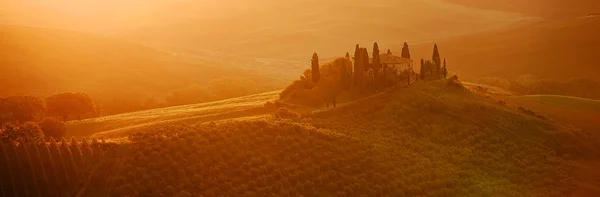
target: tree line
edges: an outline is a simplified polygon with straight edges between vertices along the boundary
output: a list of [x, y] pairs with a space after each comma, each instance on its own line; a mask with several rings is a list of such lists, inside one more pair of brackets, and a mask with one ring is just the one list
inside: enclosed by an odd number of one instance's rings
[[82, 116], [97, 116], [99, 113], [94, 101], [89, 95], [82, 93], [65, 92], [52, 95], [44, 99], [32, 96], [16, 96], [0, 97], [0, 141], [13, 141], [21, 138], [24, 140], [35, 140], [47, 138], [60, 138], [64, 136], [66, 129], [65, 121], [77, 119], [81, 120]]
[[[359, 97], [381, 92], [389, 88], [401, 85], [410, 85], [413, 81], [445, 78], [447, 75], [446, 61], [441, 59], [437, 44], [434, 45], [432, 60], [426, 60], [421, 59], [420, 73], [416, 73], [411, 64], [408, 68], [401, 70], [397, 67], [392, 67], [387, 64], [382, 63], [380, 50], [377, 41], [373, 45], [372, 54], [369, 53], [368, 49], [357, 44], [355, 48], [353, 57], [348, 53], [343, 57], [336, 58], [332, 61], [321, 65], [319, 62], [319, 55], [315, 52], [312, 56], [310, 69], [305, 70], [300, 79], [293, 82], [280, 93], [280, 99], [295, 103], [306, 104], [316, 106], [322, 104], [335, 106], [339, 100], [351, 100]], [[410, 49], [407, 43], [404, 42], [400, 58], [411, 59]], [[385, 55], [389, 57], [393, 56], [392, 52], [388, 49]]]

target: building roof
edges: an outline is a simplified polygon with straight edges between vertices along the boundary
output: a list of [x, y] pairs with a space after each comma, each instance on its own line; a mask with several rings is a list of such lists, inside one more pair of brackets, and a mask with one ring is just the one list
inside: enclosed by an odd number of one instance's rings
[[[391, 54], [383, 53], [385, 54], [380, 54], [380, 63], [383, 64], [400, 64], [411, 63], [414, 61], [412, 60], [407, 58], [399, 57]], [[370, 62], [372, 63], [372, 58], [370, 58]]]

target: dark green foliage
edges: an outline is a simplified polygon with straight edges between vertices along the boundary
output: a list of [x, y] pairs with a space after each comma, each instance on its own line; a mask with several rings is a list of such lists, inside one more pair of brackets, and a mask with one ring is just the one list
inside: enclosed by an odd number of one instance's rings
[[317, 84], [320, 78], [320, 71], [319, 58], [316, 52], [315, 52], [312, 57], [311, 62], [312, 78], [312, 82], [313, 84]]

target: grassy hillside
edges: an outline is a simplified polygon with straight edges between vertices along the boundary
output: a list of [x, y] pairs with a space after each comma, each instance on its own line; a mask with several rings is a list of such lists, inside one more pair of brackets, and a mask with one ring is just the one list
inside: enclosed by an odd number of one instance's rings
[[[447, 58], [449, 70], [455, 72], [464, 77], [472, 77], [491, 76], [512, 79], [525, 74], [532, 74], [541, 78], [554, 78], [564, 80], [574, 77], [588, 77], [595, 78], [599, 77], [600, 69], [597, 65], [600, 64], [596, 54], [600, 49], [600, 23], [600, 18], [581, 18], [556, 22], [541, 22], [530, 25], [524, 25], [518, 28], [490, 31], [473, 35], [463, 36], [447, 39], [438, 39], [437, 42], [440, 47], [441, 56]], [[432, 44], [412, 48], [417, 57], [431, 59]], [[402, 47], [398, 46], [398, 50]]]
[[[256, 65], [278, 65], [269, 61], [231, 56], [205, 54], [205, 57], [192, 56], [167, 52], [119, 39], [57, 29], [17, 26], [0, 26], [0, 74], [0, 95], [21, 94], [44, 96], [64, 91], [75, 91], [86, 92], [105, 105], [112, 104], [114, 100], [132, 100], [142, 102], [153, 99], [159, 102], [176, 91], [194, 85], [208, 86], [213, 81], [227, 77], [246, 80], [257, 84], [252, 93], [279, 88], [289, 79], [275, 71], [259, 72], [260, 67], [251, 68]], [[229, 90], [214, 87], [213, 92], [221, 91], [220, 95], [210, 95], [221, 100], [234, 92], [222, 93]], [[249, 84], [233, 84], [240, 86], [250, 88]]]
[[195, 124], [209, 121], [213, 121], [236, 118], [241, 118], [246, 119], [254, 116], [263, 117], [269, 110], [262, 108], [267, 101], [277, 100], [279, 91], [273, 91], [265, 93], [230, 99], [213, 102], [179, 106], [127, 113], [96, 118], [88, 119], [81, 121], [72, 121], [68, 123], [68, 127], [67, 136], [82, 137], [86, 136], [116, 138], [123, 138], [128, 136], [133, 132], [138, 132], [165, 125], [184, 124]]
[[521, 13], [533, 16], [537, 16], [552, 19], [559, 19], [569, 17], [580, 17], [585, 16], [593, 12], [597, 13], [600, 12], [600, 2], [595, 0], [578, 0], [574, 1], [554, 0], [530, 0], [526, 1], [504, 0], [485, 1], [473, 0], [445, 0], [445, 1], [471, 7], [483, 9], [513, 12]]
[[300, 119], [289, 120], [275, 119], [269, 116], [242, 120], [230, 120], [182, 126], [181, 122], [154, 126], [128, 138], [132, 144], [124, 144], [119, 155], [121, 164], [115, 166], [121, 173], [114, 178], [100, 174], [93, 175], [93, 180], [102, 180], [112, 184], [86, 188], [89, 194], [107, 191], [112, 195], [170, 196], [174, 195], [235, 196], [264, 196], [274, 194], [282, 196], [344, 196], [350, 194], [372, 196], [495, 196], [558, 196], [585, 195], [589, 190], [581, 186], [581, 180], [570, 161], [597, 158], [598, 143], [577, 130], [569, 130], [529, 115], [522, 114], [504, 106], [461, 89], [450, 88], [441, 82], [422, 83], [367, 98]]
[[598, 120], [600, 120], [600, 101], [597, 100], [585, 99], [573, 97], [550, 95], [529, 95], [525, 96], [516, 96], [507, 98], [506, 101], [510, 104], [522, 106], [531, 109], [537, 113], [546, 116], [563, 124], [583, 129], [586, 132], [600, 138], [600, 124], [598, 124]]

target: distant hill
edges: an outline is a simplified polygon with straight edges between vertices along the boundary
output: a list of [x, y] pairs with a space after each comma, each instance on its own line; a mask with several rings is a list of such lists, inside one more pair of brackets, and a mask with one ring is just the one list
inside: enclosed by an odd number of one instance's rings
[[278, 75], [279, 71], [262, 70], [252, 65], [276, 65], [276, 61], [241, 58], [231, 55], [212, 54], [204, 53], [205, 57], [193, 56], [161, 50], [119, 39], [72, 31], [46, 28], [19, 26], [0, 26], [0, 79], [0, 96], [19, 94], [43, 96], [65, 91], [85, 92], [105, 104], [120, 99], [127, 99], [145, 101], [151, 99], [159, 101], [170, 95], [175, 91], [194, 85], [207, 85], [214, 80], [230, 77], [256, 82], [256, 89], [253, 93], [281, 88], [291, 77], [284, 75]]
[[[596, 78], [600, 77], [600, 61], [597, 57], [597, 53], [600, 49], [600, 22], [600, 18], [594, 17], [590, 18], [581, 18], [552, 22], [544, 21], [532, 24], [525, 24], [521, 26], [507, 29], [490, 31], [447, 39], [440, 39], [436, 41], [440, 48], [441, 56], [447, 58], [449, 70], [455, 72], [464, 77], [477, 77], [490, 76], [514, 79], [522, 75], [531, 74], [541, 78], [553, 78], [563, 80], [575, 77], [587, 77]], [[432, 43], [411, 48], [418, 58], [431, 59]], [[398, 51], [402, 46], [397, 46]]]
[[492, 10], [504, 11], [521, 13], [533, 16], [543, 17], [549, 19], [560, 19], [586, 16], [591, 13], [600, 11], [600, 1], [594, 0], [576, 0], [572, 1], [556, 0], [529, 0], [525, 1], [505, 0], [484, 1], [474, 0], [443, 0], [445, 1], [476, 8]]
[[[6, 13], [4, 17], [0, 16], [0, 23], [48, 26], [115, 36], [153, 45], [159, 48], [172, 48], [185, 51], [190, 49], [216, 51], [236, 54], [249, 57], [260, 57], [304, 61], [315, 51], [322, 57], [331, 57], [342, 56], [357, 44], [361, 44], [371, 48], [374, 41], [379, 42], [382, 48], [405, 42], [413, 43], [474, 32], [499, 27], [528, 19], [519, 14], [515, 14], [475, 9], [435, 0], [407, 1], [385, 0], [372, 1], [362, 0], [349, 1], [335, 0], [324, 2], [316, 0], [295, 0], [282, 2], [273, 0], [171, 1], [149, 0], [148, 1], [132, 0], [120, 5], [118, 1], [92, 0], [84, 2], [70, 0], [65, 3], [33, 1], [9, 1], [5, 7], [0, 4], [0, 12]], [[78, 11], [66, 9], [64, 5], [77, 5]]]

